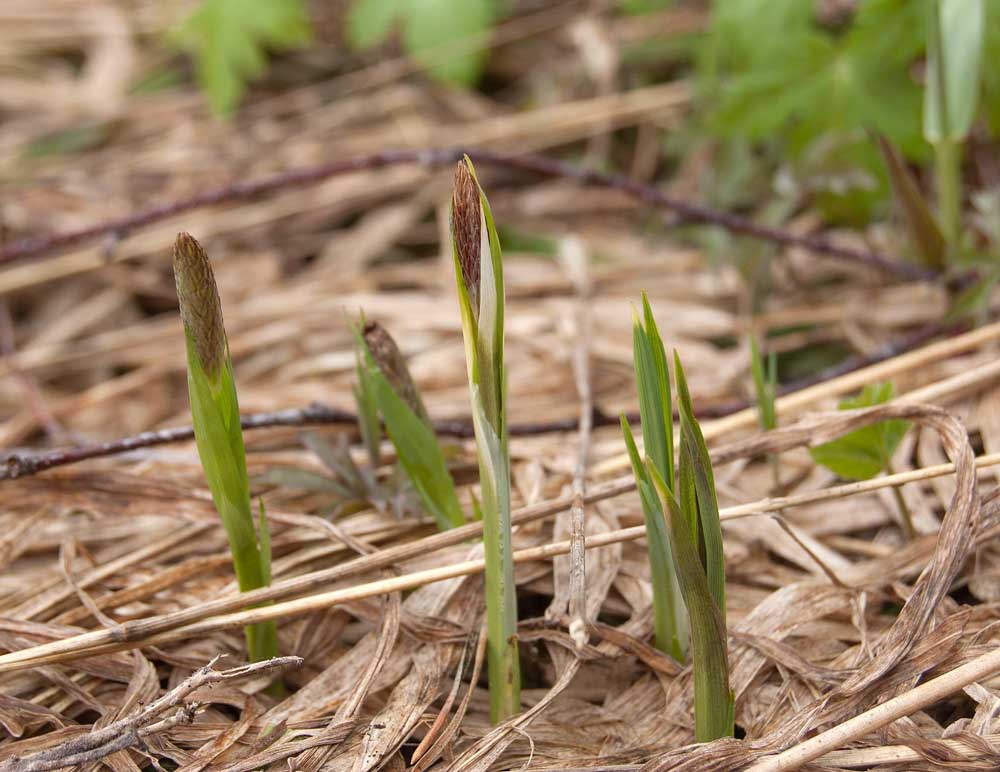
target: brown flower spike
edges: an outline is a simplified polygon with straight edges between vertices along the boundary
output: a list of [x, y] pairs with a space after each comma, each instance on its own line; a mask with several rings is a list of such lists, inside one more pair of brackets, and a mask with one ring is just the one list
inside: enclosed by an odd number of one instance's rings
[[227, 358], [227, 345], [220, 300], [214, 276], [208, 256], [197, 240], [187, 233], [178, 233], [174, 248], [173, 263], [176, 287], [181, 317], [186, 331], [194, 342], [199, 362], [209, 377], [215, 377]]
[[452, 230], [464, 282], [468, 292], [473, 312], [478, 316], [481, 262], [481, 204], [478, 184], [470, 172], [467, 161], [463, 160], [458, 163], [455, 174], [452, 204]]
[[364, 325], [363, 333], [364, 340], [374, 360], [396, 394], [400, 396], [417, 416], [429, 424], [429, 418], [403, 356], [396, 343], [386, 329], [376, 322], [369, 321]]

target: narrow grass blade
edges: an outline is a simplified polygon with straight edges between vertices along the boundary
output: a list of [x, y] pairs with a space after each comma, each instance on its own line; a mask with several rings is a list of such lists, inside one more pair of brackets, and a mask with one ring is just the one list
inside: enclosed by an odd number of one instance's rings
[[687, 524], [688, 518], [651, 461], [647, 459], [650, 476], [666, 505], [670, 516], [670, 534], [680, 586], [686, 602], [690, 619], [694, 682], [695, 712], [695, 734], [697, 742], [705, 742], [734, 735], [734, 701], [729, 681], [726, 628], [723, 615], [713, 596], [700, 559], [696, 542], [691, 538]]
[[644, 515], [652, 584], [655, 644], [657, 648], [669, 654], [677, 661], [683, 663], [686, 658], [689, 634], [687, 616], [674, 566], [674, 561], [661, 502], [644, 463], [639, 454], [631, 428], [626, 418], [622, 413], [621, 425], [640, 496]]
[[769, 357], [767, 374], [765, 375], [764, 363], [756, 340], [752, 335], [750, 339], [751, 361], [751, 369], [757, 403], [759, 422], [762, 429], [766, 431], [773, 430], [777, 425], [777, 417], [775, 404], [776, 370], [776, 359], [772, 353]]
[[672, 405], [665, 353], [647, 298], [643, 293], [643, 323], [636, 317], [633, 324], [633, 354], [639, 402], [644, 449], [653, 460], [664, 479], [672, 486], [673, 482], [673, 448]]
[[916, 181], [898, 152], [886, 138], [880, 135], [877, 140], [887, 169], [890, 183], [906, 224], [910, 237], [920, 256], [923, 264], [936, 269], [942, 269], [946, 266], [947, 246], [946, 241], [928, 204], [924, 198]]
[[680, 418], [682, 447], [687, 443], [696, 492], [699, 529], [708, 585], [725, 623], [725, 567], [721, 523], [711, 462], [706, 443], [694, 414], [685, 375], [679, 356], [675, 353], [675, 370]]

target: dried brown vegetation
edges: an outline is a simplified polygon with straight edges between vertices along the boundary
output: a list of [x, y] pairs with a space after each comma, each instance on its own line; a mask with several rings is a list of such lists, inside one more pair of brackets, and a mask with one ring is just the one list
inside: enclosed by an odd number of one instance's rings
[[[366, 508], [328, 519], [335, 493], [293, 486], [294, 471], [328, 472], [288, 426], [246, 433], [252, 489], [266, 500], [274, 548], [274, 585], [239, 599], [223, 530], [205, 487], [193, 443], [163, 444], [0, 483], [0, 769], [10, 772], [103, 765], [121, 772], [167, 762], [187, 772], [305, 770], [582, 768], [613, 765], [660, 770], [787, 770], [812, 762], [834, 769], [990, 769], [998, 763], [1000, 527], [995, 468], [1000, 450], [1000, 323], [955, 336], [778, 399], [779, 431], [759, 437], [752, 409], [702, 423], [713, 454], [725, 535], [730, 663], [740, 738], [692, 748], [691, 673], [651, 647], [652, 619], [640, 506], [617, 427], [591, 426], [592, 410], [634, 409], [630, 304], [647, 290], [668, 346], [681, 351], [697, 406], [710, 409], [750, 396], [749, 356], [743, 344], [748, 330], [800, 329], [772, 341], [783, 352], [827, 345], [864, 357], [944, 317], [947, 292], [934, 282], [898, 279], [796, 247], [782, 247], [769, 272], [775, 290], [752, 318], [742, 277], [661, 230], [642, 230], [644, 211], [620, 191], [480, 167], [499, 224], [551, 237], [558, 260], [513, 247], [505, 251], [510, 422], [583, 419], [579, 430], [511, 439], [525, 712], [491, 728], [485, 686], [481, 547], [476, 524], [438, 534], [429, 519]], [[434, 420], [466, 419], [468, 399], [447, 221], [452, 169], [398, 164], [170, 216], [108, 240], [0, 265], [0, 447], [67, 447], [187, 423], [184, 347], [170, 267], [170, 246], [181, 229], [210, 244], [245, 413], [323, 404], [351, 411], [352, 319], [359, 308], [393, 333]], [[4, 224], [18, 239], [78, 228], [217, 186], [383, 149], [470, 144], [501, 152], [574, 150], [593, 166], [612, 156], [638, 180], [652, 180], [659, 133], [677, 125], [689, 103], [684, 82], [622, 90], [615, 58], [595, 75], [571, 33], [579, 10], [573, 3], [505, 23], [494, 67], [513, 80], [544, 59], [559, 76], [558, 97], [532, 111], [402, 78], [408, 65], [398, 59], [256, 97], [228, 125], [211, 118], [190, 88], [134, 95], [101, 57], [130, 68], [142, 49], [136, 35], [162, 30], [175, 3], [145, 3], [131, 16], [109, 3], [85, 25], [75, 2], [13, 2], [0, 7], [3, 51], [24, 64], [3, 89], [11, 115], [0, 143]], [[803, 449], [890, 414], [915, 422], [894, 461], [919, 536], [904, 542], [885, 479], [840, 486]], [[184, 690], [216, 655], [240, 658], [243, 624], [278, 618], [282, 652], [305, 661], [285, 674], [288, 697], [267, 694], [268, 675], [239, 670], [210, 689]], [[687, 11], [669, 11], [638, 25], [624, 18], [597, 29], [608, 49], [699, 20]], [[25, 160], [22, 150], [41, 135], [92, 126], [89, 152]], [[902, 395], [895, 404], [859, 414], [832, 414], [837, 398], [889, 378]], [[475, 451], [459, 438], [452, 465], [467, 504], [475, 482]], [[74, 50], [93, 65], [81, 82], [50, 62], [48, 51]], [[870, 248], [860, 234], [825, 234], [849, 250]], [[683, 194], [700, 171], [694, 159], [671, 184]], [[773, 491], [767, 453], [780, 453], [782, 491]], [[811, 236], [815, 220], [807, 213], [787, 225], [793, 234]], [[124, 727], [130, 742], [108, 744], [108, 729]], [[874, 232], [875, 244], [889, 251], [900, 239]], [[349, 425], [324, 431], [356, 439]]]

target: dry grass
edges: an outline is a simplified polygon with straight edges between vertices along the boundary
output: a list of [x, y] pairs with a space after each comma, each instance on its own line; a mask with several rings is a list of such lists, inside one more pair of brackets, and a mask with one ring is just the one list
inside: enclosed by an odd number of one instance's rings
[[[276, 604], [247, 611], [235, 594], [225, 537], [204, 486], [193, 444], [158, 447], [0, 483], [0, 650], [0, 740], [0, 769], [28, 770], [15, 760], [129, 719], [221, 653], [238, 661], [247, 619], [279, 618], [282, 651], [306, 662], [286, 675], [291, 694], [277, 701], [260, 677], [199, 691], [190, 720], [161, 721], [137, 743], [86, 763], [125, 772], [163, 761], [185, 770], [476, 770], [649, 764], [649, 769], [733, 769], [790, 747], [754, 770], [792, 770], [824, 751], [824, 768], [987, 769], [998, 760], [1000, 685], [994, 675], [1000, 583], [995, 453], [1000, 452], [999, 325], [990, 325], [780, 399], [781, 431], [759, 438], [752, 410], [705, 422], [725, 518], [731, 661], [738, 725], [748, 738], [692, 750], [691, 677], [651, 646], [650, 594], [639, 508], [616, 427], [512, 440], [526, 711], [493, 729], [480, 673], [483, 608], [477, 526], [438, 536], [429, 520], [368, 509], [326, 519], [332, 496], [258, 481], [272, 520]], [[335, 178], [313, 187], [185, 215], [101, 244], [0, 268], [0, 292], [9, 324], [0, 324], [0, 445], [41, 447], [112, 438], [187, 421], [183, 347], [167, 253], [177, 229], [189, 230], [206, 244], [215, 262], [245, 412], [323, 403], [351, 409], [352, 342], [345, 315], [362, 308], [400, 341], [432, 417], [464, 417], [469, 409], [450, 254], [442, 258], [449, 174], [402, 166]], [[405, 60], [385, 61], [259, 96], [229, 125], [212, 120], [189, 87], [136, 96], [125, 90], [156, 34], [189, 3], [140, 3], [127, 15], [109, 3], [82, 24], [73, 3], [13, 1], [0, 7], [0, 100], [10, 116], [0, 143], [4, 224], [17, 236], [77, 227], [209, 187], [355, 153], [456, 143], [574, 155], [596, 165], [607, 157], [647, 178], [662, 131], [676, 125], [689, 105], [684, 82], [628, 89], [621, 59], [596, 56], [700, 18], [668, 11], [643, 28], [629, 19], [589, 28], [573, 2], [504, 25], [494, 64], [522, 98], [530, 88], [547, 89], [538, 109], [515, 110], [499, 99], [444, 91], [407, 75]], [[830, 342], [863, 356], [943, 316], [946, 292], [933, 284], [893, 283], [834, 261], [786, 249], [770, 272], [776, 289], [753, 319], [739, 274], [645, 223], [646, 214], [619, 194], [493, 172], [483, 175], [499, 223], [553, 239], [559, 259], [511, 249], [507, 254], [510, 416], [514, 423], [633, 409], [630, 303], [647, 290], [668, 345], [680, 349], [697, 405], [712, 408], [750, 395], [747, 331], [799, 327], [776, 342], [789, 350]], [[802, 449], [889, 412], [915, 421], [898, 454], [896, 479], [839, 487]], [[248, 433], [250, 475], [286, 468], [323, 470], [291, 429]], [[879, 378], [896, 381], [899, 404], [860, 416], [830, 414], [837, 398]], [[87, 152], [25, 160], [22, 150], [45, 134], [90, 126], [96, 138]], [[920, 536], [903, 544], [888, 483], [901, 484]], [[281, 62], [275, 83], [309, 67], [333, 70], [338, 53]], [[455, 465], [467, 501], [475, 464], [471, 445], [457, 442]], [[773, 498], [767, 451], [781, 452], [782, 498]], [[76, 52], [92, 67], [68, 74], [53, 50]], [[913, 688], [966, 664], [965, 676]], [[787, 226], [804, 234], [815, 224], [806, 214]], [[683, 192], [695, 171], [682, 169], [672, 186]], [[568, 557], [586, 544], [586, 572]], [[841, 233], [843, 244], [863, 244], [859, 234]], [[896, 236], [872, 233], [883, 247]]]

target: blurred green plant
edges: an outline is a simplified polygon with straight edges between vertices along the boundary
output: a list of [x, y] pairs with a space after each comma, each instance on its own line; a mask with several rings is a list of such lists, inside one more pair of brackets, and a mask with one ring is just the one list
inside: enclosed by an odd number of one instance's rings
[[[860, 428], [837, 439], [811, 448], [810, 453], [814, 460], [844, 479], [857, 480], [869, 479], [883, 472], [892, 474], [892, 456], [910, 426], [908, 421], [900, 419], [891, 419]], [[895, 397], [894, 384], [886, 382], [866, 386], [859, 395], [841, 401], [838, 406], [841, 410], [865, 408], [889, 402]], [[906, 537], [911, 538], [915, 535], [911, 514], [899, 488], [894, 486], [892, 490]]]
[[448, 0], [354, 0], [348, 17], [347, 34], [350, 42], [356, 49], [365, 49], [380, 44], [388, 38], [395, 26], [399, 26], [404, 47], [417, 63], [426, 68], [434, 78], [453, 85], [469, 86], [478, 82], [486, 56], [486, 37], [499, 14], [500, 4], [495, 0], [463, 0], [459, 3]]
[[[992, 129], [1000, 129], [1000, 78], [987, 67], [981, 89], [976, 62], [1000, 56], [999, 8], [973, 0], [872, 0], [842, 5], [800, 0], [714, 0], [709, 34], [696, 53], [701, 91], [706, 104], [712, 105], [709, 127], [718, 138], [741, 138], [781, 147], [780, 156], [822, 205], [843, 209], [836, 201], [868, 201], [868, 208], [884, 196], [886, 176], [870, 134], [882, 135], [910, 161], [923, 161], [927, 156], [927, 140], [935, 144], [941, 203], [942, 227], [951, 247], [958, 235], [951, 229], [955, 207], [956, 129], [964, 136], [978, 112], [980, 90], [986, 119]], [[929, 59], [924, 93], [915, 72], [925, 53]], [[826, 177], [831, 185], [824, 194], [813, 180]], [[938, 142], [934, 137], [947, 134], [953, 139]], [[941, 125], [943, 107], [950, 117]]]
[[[758, 414], [758, 420], [762, 430], [769, 431], [777, 428], [777, 413], [776, 408], [777, 386], [777, 356], [774, 351], [770, 352], [767, 361], [766, 368], [755, 337], [750, 337], [751, 371]], [[780, 486], [780, 469], [777, 455], [768, 453], [768, 461], [771, 468], [773, 484], [776, 492]]]
[[517, 606], [512, 554], [509, 438], [506, 414], [506, 379], [504, 355], [504, 281], [501, 249], [489, 203], [477, 180], [471, 160], [467, 157], [457, 165], [451, 209], [451, 228], [456, 278], [463, 331], [473, 422], [479, 462], [481, 504], [477, 507], [483, 522], [483, 530], [487, 611], [487, 646], [491, 720], [496, 724], [520, 711], [520, 670], [517, 631]]
[[961, 147], [971, 129], [978, 110], [984, 34], [985, 10], [983, 0], [928, 0], [927, 71], [923, 119], [924, 137], [934, 148], [939, 215], [942, 230], [953, 260], [957, 255], [961, 225]]
[[[256, 529], [251, 507], [244, 446], [237, 395], [220, 300], [209, 258], [199, 243], [187, 233], [180, 233], [175, 242], [173, 264], [177, 293], [186, 342], [189, 395], [196, 443], [207, 483], [227, 534], [239, 588], [243, 592], [268, 586], [271, 580], [270, 538], [262, 501]], [[253, 662], [279, 655], [275, 622], [262, 622], [245, 627], [248, 656]]]
[[286, 50], [301, 47], [312, 38], [305, 0], [204, 0], [172, 35], [175, 44], [189, 52], [195, 59], [198, 80], [213, 108], [220, 115], [228, 115], [235, 110], [246, 89], [247, 82], [264, 72], [267, 61], [266, 50]]
[[371, 446], [377, 446], [377, 440], [373, 442], [370, 433], [378, 429], [378, 413], [382, 416], [386, 431], [395, 448], [399, 462], [427, 512], [431, 514], [441, 531], [464, 524], [465, 518], [442, 450], [418, 392], [400, 351], [388, 332], [378, 324], [363, 321], [355, 327], [355, 340], [359, 355], [359, 381], [357, 388], [359, 415], [366, 414], [362, 422], [370, 454], [377, 453]]
[[720, 518], [710, 457], [698, 422], [694, 416], [684, 370], [675, 351], [674, 370], [680, 420], [676, 490], [672, 490], [652, 458], [647, 455], [645, 466], [669, 514], [668, 532], [678, 583], [687, 609], [694, 679], [695, 737], [700, 743], [734, 735], [734, 698], [729, 682], [727, 643], [725, 585], [725, 566]]
[[[638, 450], [629, 422], [623, 412], [620, 418], [623, 433], [640, 496], [646, 527], [648, 552], [652, 582], [655, 642], [657, 648], [683, 663], [686, 658], [689, 640], [687, 614], [678, 580], [664, 512], [652, 478]], [[639, 400], [642, 433], [645, 452], [671, 492], [675, 490], [674, 461], [673, 405], [665, 351], [646, 294], [642, 294], [643, 317], [634, 314], [633, 331], [633, 357]]]

